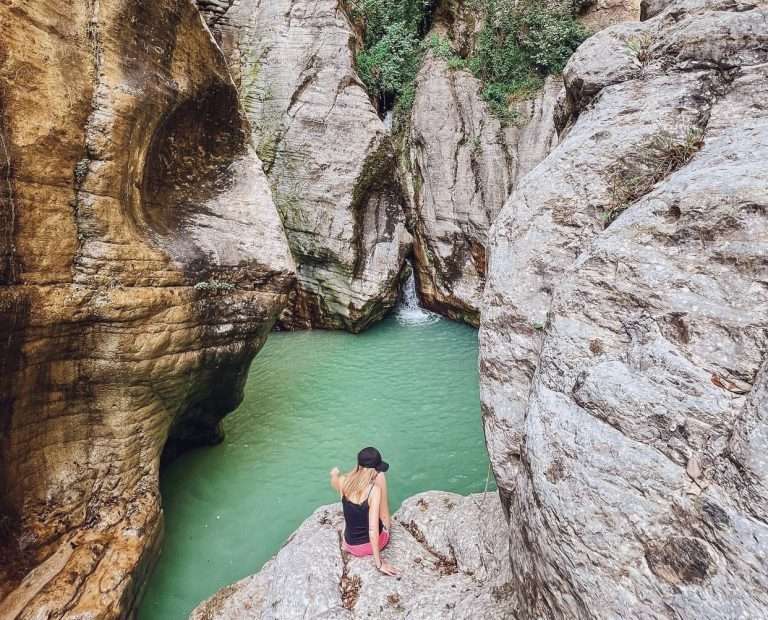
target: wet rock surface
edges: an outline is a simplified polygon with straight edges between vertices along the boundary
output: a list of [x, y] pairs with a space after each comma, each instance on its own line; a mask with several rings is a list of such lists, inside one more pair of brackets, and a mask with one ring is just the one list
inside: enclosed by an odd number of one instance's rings
[[609, 28], [588, 40], [571, 59], [564, 75], [567, 91], [557, 118], [565, 130], [559, 147], [520, 183], [494, 225], [481, 329], [481, 385], [487, 443], [504, 503], [509, 510], [513, 597], [521, 617], [706, 618], [763, 617], [768, 613], [765, 572], [761, 568], [767, 547], [763, 420], [766, 340], [766, 256], [768, 196], [763, 171], [768, 161], [768, 116], [766, 112], [766, 4], [672, 1], [653, 20]]
[[3, 36], [0, 75], [0, 457], [0, 618], [115, 618], [128, 612], [158, 544], [162, 526], [158, 487], [159, 461], [168, 440], [167, 454], [191, 445], [217, 440], [219, 418], [239, 403], [247, 369], [284, 305], [294, 281], [292, 259], [261, 163], [249, 142], [248, 128], [224, 59], [195, 7], [188, 1], [5, 3], [0, 9]]
[[253, 138], [264, 164], [297, 266], [298, 288], [282, 321], [283, 326], [341, 328], [359, 332], [395, 305], [400, 272], [411, 240], [405, 229], [401, 193], [395, 179], [395, 159], [391, 141], [354, 69], [354, 51], [359, 43], [345, 12], [337, 0], [277, 0], [273, 1], [237, 0], [214, 28], [229, 61], [253, 130]]
[[510, 579], [504, 518], [497, 493], [478, 494], [465, 497], [457, 494], [431, 491], [408, 498], [393, 518], [392, 537], [382, 556], [402, 571], [399, 578], [385, 576], [376, 570], [370, 557], [358, 558], [341, 551], [341, 539], [344, 522], [340, 503], [319, 508], [292, 536], [281, 550], [259, 573], [223, 589], [195, 609], [190, 617], [194, 620], [274, 619], [315, 618], [353, 619], [394, 618], [510, 619], [514, 617], [510, 608], [507, 583]]

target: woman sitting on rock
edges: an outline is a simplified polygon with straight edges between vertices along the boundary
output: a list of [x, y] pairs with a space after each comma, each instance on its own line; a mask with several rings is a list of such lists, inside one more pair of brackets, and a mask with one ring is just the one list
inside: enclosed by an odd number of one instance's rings
[[387, 575], [397, 575], [397, 570], [381, 558], [380, 552], [389, 542], [390, 518], [385, 473], [389, 467], [376, 448], [368, 447], [359, 452], [357, 458], [358, 466], [346, 475], [340, 475], [338, 467], [330, 472], [332, 487], [338, 491], [341, 496], [345, 523], [342, 549], [356, 556], [373, 555], [374, 563], [378, 570]]

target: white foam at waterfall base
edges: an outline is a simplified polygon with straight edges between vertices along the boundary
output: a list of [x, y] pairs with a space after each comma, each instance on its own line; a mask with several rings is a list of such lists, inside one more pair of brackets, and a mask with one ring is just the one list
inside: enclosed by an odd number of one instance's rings
[[399, 323], [403, 325], [407, 325], [430, 324], [440, 320], [440, 316], [434, 313], [424, 309], [420, 306], [416, 289], [416, 284], [413, 269], [410, 269], [409, 277], [403, 286], [400, 293], [400, 298], [394, 314]]

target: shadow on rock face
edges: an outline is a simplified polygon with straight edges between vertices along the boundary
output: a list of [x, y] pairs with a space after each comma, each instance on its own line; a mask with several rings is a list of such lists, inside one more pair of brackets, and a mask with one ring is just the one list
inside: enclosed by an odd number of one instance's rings
[[[0, 550], [0, 618], [27, 618], [43, 609], [51, 617], [123, 617], [132, 606], [163, 529], [157, 476], [164, 444], [172, 436], [167, 454], [217, 438], [217, 421], [239, 404], [250, 361], [263, 344], [294, 283], [293, 262], [262, 166], [247, 140], [247, 126], [223, 57], [192, 3], [180, 0], [126, 3], [70, 2], [65, 10], [49, 2], [10, 8], [0, 3], [0, 22], [12, 26], [2, 33], [0, 182], [11, 188], [16, 226], [7, 223], [8, 189], [0, 189], [0, 282], [11, 254], [16, 272], [10, 285], [0, 287], [0, 533], [6, 533], [8, 554]], [[8, 564], [24, 559], [23, 569], [10, 574]]]
[[140, 214], [157, 243], [180, 264], [194, 283], [222, 268], [228, 269], [227, 280], [233, 284], [246, 284], [250, 277], [240, 269], [263, 267], [276, 258], [289, 267], [290, 259], [286, 251], [276, 257], [264, 252], [264, 239], [243, 235], [243, 227], [258, 226], [260, 214], [253, 202], [272, 203], [260, 161], [249, 144], [248, 126], [240, 111], [236, 90], [231, 83], [208, 84], [202, 92], [192, 94], [164, 118], [153, 136], [144, 167]]
[[147, 220], [155, 231], [164, 236], [177, 233], [180, 228], [189, 224], [204, 205], [219, 195], [231, 189], [235, 182], [236, 171], [233, 167], [233, 161], [242, 156], [246, 148], [246, 137], [234, 87], [224, 84], [216, 84], [204, 93], [194, 96], [180, 104], [164, 119], [155, 134], [147, 157], [143, 187], [143, 203]]

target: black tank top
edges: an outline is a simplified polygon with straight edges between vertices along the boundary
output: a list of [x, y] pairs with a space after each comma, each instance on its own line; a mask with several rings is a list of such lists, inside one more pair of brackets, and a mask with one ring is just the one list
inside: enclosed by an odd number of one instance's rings
[[[360, 505], [352, 502], [342, 494], [342, 503], [345, 522], [344, 538], [348, 545], [357, 545], [369, 543], [370, 539], [368, 531], [369, 513], [369, 504], [368, 499], [373, 488], [372, 484], [365, 499]], [[383, 529], [383, 523], [379, 519], [379, 534]]]

